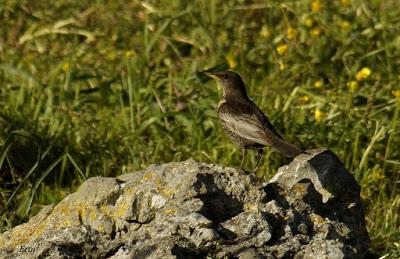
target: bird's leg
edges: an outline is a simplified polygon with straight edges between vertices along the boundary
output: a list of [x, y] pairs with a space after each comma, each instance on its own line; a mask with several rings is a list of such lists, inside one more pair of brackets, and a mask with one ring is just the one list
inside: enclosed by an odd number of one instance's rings
[[242, 170], [244, 165], [245, 157], [246, 153], [246, 149], [244, 147], [242, 150], [242, 158], [239, 170]]
[[263, 149], [258, 149], [258, 156], [256, 166], [254, 170], [253, 169], [253, 173], [254, 175], [257, 171], [259, 167], [261, 159], [262, 159], [263, 151]]

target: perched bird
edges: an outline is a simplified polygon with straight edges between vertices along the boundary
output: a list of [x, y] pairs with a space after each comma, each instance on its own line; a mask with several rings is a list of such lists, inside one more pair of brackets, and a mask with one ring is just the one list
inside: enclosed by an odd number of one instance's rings
[[245, 86], [240, 76], [236, 73], [232, 71], [223, 71], [225, 72], [206, 73], [207, 75], [216, 79], [223, 85], [223, 97], [218, 106], [218, 112], [221, 123], [225, 132], [235, 144], [242, 148], [242, 159], [240, 169], [242, 169], [244, 164], [246, 149], [253, 149], [258, 150], [258, 157], [254, 173], [258, 170], [259, 164], [263, 154], [263, 147], [270, 146], [284, 155], [292, 158], [303, 152], [300, 148], [284, 140], [274, 128], [265, 115], [248, 97]]

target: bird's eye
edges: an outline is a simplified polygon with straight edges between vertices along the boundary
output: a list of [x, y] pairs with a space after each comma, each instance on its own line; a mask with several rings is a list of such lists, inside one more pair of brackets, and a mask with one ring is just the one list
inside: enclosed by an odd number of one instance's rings
[[223, 79], [227, 79], [228, 78], [228, 74], [224, 74], [223, 77]]

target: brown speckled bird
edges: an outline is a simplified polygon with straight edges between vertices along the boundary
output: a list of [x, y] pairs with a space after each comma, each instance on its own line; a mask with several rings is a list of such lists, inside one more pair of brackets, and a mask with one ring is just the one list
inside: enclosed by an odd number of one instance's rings
[[225, 132], [235, 144], [242, 148], [242, 159], [240, 169], [243, 168], [246, 151], [248, 149], [253, 149], [258, 150], [258, 157], [254, 173], [258, 170], [259, 164], [262, 157], [264, 147], [269, 146], [286, 156], [292, 158], [303, 152], [300, 148], [284, 140], [274, 128], [262, 111], [249, 99], [243, 81], [237, 73], [230, 71], [223, 71], [225, 72], [208, 73], [206, 74], [216, 79], [223, 85], [223, 97], [218, 106], [218, 112], [221, 123]]

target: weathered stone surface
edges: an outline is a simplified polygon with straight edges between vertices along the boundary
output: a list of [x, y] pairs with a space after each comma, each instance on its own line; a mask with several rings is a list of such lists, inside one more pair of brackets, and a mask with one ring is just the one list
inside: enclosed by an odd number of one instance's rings
[[312, 150], [295, 158], [293, 162], [281, 168], [269, 183], [262, 185], [252, 175], [234, 169], [188, 161], [149, 167], [145, 170], [128, 174], [115, 178], [96, 177], [89, 179], [75, 192], [56, 205], [48, 206], [26, 223], [0, 235], [0, 258], [19, 258], [163, 258], [266, 258], [361, 258], [368, 252], [369, 240], [359, 196], [360, 188], [333, 153], [327, 150]]

